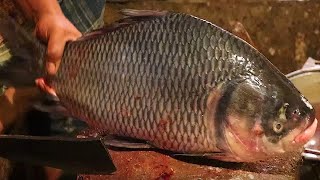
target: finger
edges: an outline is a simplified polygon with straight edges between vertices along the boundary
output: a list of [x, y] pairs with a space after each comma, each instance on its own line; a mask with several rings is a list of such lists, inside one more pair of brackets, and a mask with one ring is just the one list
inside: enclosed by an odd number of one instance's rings
[[57, 96], [56, 93], [53, 88], [52, 88], [46, 84], [43, 78], [39, 78], [35, 80], [36, 85], [43, 91], [55, 96]]
[[55, 74], [60, 63], [60, 62], [64, 49], [67, 39], [63, 38], [64, 37], [62, 33], [58, 33], [54, 34], [49, 38], [47, 51], [46, 60], [46, 65], [48, 74], [53, 75]]
[[36, 38], [38, 39], [42, 42], [46, 44], [47, 44], [48, 36], [48, 35], [47, 31], [44, 31], [39, 28], [37, 24], [32, 33], [32, 34], [34, 37], [38, 37]]
[[57, 33], [53, 35], [49, 38], [48, 45], [47, 55], [46, 62], [47, 70], [49, 75], [54, 75], [57, 71], [58, 68], [60, 64], [64, 49], [66, 42], [75, 40], [82, 36], [81, 32], [79, 32], [76, 28], [71, 32]]

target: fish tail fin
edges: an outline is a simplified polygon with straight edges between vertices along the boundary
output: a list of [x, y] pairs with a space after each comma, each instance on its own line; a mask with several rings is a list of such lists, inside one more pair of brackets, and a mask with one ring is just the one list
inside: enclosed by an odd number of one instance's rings
[[0, 34], [3, 38], [6, 46], [8, 47], [10, 54], [8, 58], [0, 62], [0, 83], [4, 85], [11, 86], [31, 86], [35, 84], [35, 79], [40, 76], [44, 75], [43, 66], [43, 61], [42, 61], [45, 51], [45, 46], [39, 41], [29, 33], [27, 33], [24, 29], [11, 19], [0, 15]]

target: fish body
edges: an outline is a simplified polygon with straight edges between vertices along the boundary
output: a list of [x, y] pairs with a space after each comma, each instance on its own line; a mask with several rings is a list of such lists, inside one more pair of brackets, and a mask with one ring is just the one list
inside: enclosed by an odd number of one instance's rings
[[[279, 70], [275, 67], [260, 53], [247, 43], [212, 23], [190, 15], [170, 12], [134, 11], [126, 11], [129, 17], [108, 28], [97, 30], [88, 34], [76, 41], [70, 42], [66, 45], [62, 61], [56, 76], [50, 84], [56, 95], [72, 116], [83, 119], [93, 128], [108, 134], [144, 140], [154, 147], [184, 154], [205, 156], [226, 161], [255, 161], [267, 158], [276, 154], [292, 151], [301, 146], [312, 136], [317, 125], [317, 121], [314, 117], [314, 111], [311, 105]], [[39, 77], [44, 75], [39, 67], [32, 66]], [[43, 59], [39, 54], [37, 60], [35, 64], [41, 66]], [[0, 79], [5, 80], [8, 76], [0, 70]]]

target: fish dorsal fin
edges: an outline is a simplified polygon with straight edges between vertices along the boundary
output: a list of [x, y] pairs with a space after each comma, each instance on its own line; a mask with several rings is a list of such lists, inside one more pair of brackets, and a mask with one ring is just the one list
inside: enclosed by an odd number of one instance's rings
[[148, 10], [144, 10], [128, 9], [123, 9], [120, 11], [123, 16], [128, 17], [144, 18], [147, 17], [157, 17], [166, 15], [169, 12], [167, 11]]
[[112, 32], [116, 30], [117, 29], [134, 24], [140, 22], [149, 20], [158, 17], [165, 16], [168, 12], [169, 11], [165, 11], [145, 10], [125, 9], [121, 9], [123, 10], [120, 10], [120, 14], [124, 17], [120, 19], [107, 26], [94, 30], [85, 34], [80, 38], [76, 41], [79, 41], [91, 39], [99, 36], [108, 32]]

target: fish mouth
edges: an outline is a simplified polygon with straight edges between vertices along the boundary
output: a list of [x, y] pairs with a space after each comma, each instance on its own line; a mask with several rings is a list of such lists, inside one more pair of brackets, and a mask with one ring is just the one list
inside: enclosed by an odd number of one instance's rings
[[316, 131], [318, 122], [319, 121], [315, 118], [313, 122], [307, 123], [312, 125], [310, 125], [303, 130], [302, 133], [298, 134], [295, 138], [293, 142], [294, 143], [302, 144], [306, 144], [314, 135]]

